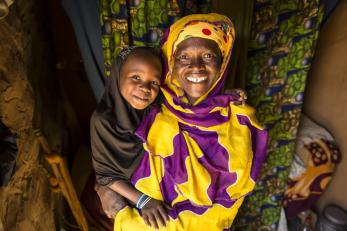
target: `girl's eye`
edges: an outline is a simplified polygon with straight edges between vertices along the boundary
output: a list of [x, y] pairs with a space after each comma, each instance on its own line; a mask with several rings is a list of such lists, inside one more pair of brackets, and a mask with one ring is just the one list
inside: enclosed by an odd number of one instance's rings
[[155, 86], [159, 86], [160, 84], [160, 83], [156, 81], [152, 81], [152, 83], [151, 84]]
[[139, 77], [141, 76], [136, 75], [132, 76], [132, 79], [136, 80], [140, 80], [141, 78]]

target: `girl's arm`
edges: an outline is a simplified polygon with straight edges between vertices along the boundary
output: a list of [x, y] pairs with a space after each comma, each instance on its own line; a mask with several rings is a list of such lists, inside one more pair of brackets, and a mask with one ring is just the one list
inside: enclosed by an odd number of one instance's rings
[[[142, 216], [146, 224], [155, 228], [158, 229], [159, 225], [164, 226], [169, 219], [166, 209], [169, 207], [161, 201], [151, 198], [147, 204], [141, 209]], [[143, 194], [139, 191], [132, 185], [128, 182], [124, 180], [119, 180], [115, 181], [108, 186], [109, 188], [118, 193], [129, 200], [131, 203], [136, 204], [140, 197]]]
[[138, 200], [142, 194], [140, 191], [139, 191], [128, 182], [124, 180], [117, 180], [119, 181], [115, 181], [108, 186], [110, 188], [114, 191], [118, 193], [127, 199], [133, 204], [135, 205]]
[[107, 217], [111, 219], [114, 219], [117, 212], [119, 211], [127, 205], [126, 199], [118, 193], [117, 193], [111, 189], [107, 186], [99, 185], [101, 184], [96, 183], [94, 187], [94, 188], [98, 195], [101, 203], [102, 208]]

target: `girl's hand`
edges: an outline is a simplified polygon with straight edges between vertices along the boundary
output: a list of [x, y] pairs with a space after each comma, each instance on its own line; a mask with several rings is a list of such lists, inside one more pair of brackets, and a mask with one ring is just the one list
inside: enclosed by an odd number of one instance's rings
[[170, 209], [170, 207], [161, 201], [151, 198], [151, 199], [141, 210], [142, 216], [146, 224], [155, 228], [156, 229], [160, 228], [159, 227], [158, 225], [166, 227], [165, 226], [169, 219], [169, 217], [167, 213], [167, 209]]

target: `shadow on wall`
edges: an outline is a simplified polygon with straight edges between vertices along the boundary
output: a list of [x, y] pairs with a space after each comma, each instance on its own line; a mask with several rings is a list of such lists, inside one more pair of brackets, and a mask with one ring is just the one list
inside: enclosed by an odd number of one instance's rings
[[9, 182], [14, 172], [15, 168], [15, 162], [18, 152], [18, 150], [16, 142], [15, 135], [11, 133], [11, 132], [0, 120], [0, 187], [6, 186]]

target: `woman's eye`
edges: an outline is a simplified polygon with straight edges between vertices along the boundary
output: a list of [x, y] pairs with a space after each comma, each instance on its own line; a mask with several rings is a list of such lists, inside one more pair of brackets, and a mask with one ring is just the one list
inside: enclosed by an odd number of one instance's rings
[[180, 55], [178, 58], [178, 60], [183, 61], [187, 61], [189, 59], [187, 55]]
[[210, 59], [214, 56], [210, 53], [207, 53], [206, 55], [205, 53], [203, 57], [207, 59]]

